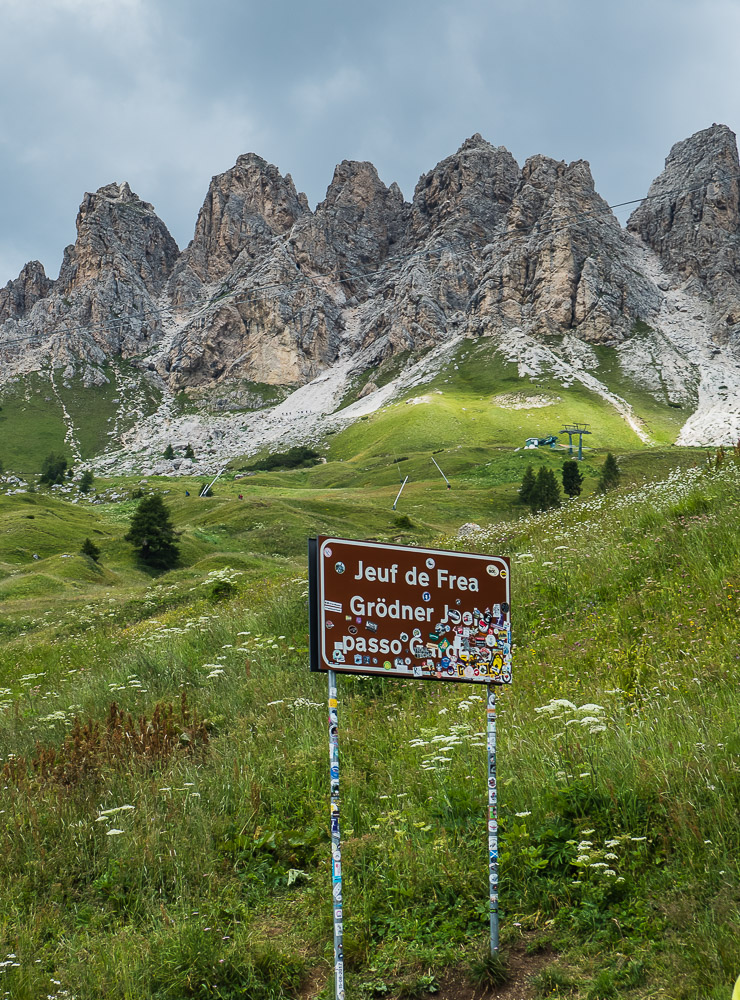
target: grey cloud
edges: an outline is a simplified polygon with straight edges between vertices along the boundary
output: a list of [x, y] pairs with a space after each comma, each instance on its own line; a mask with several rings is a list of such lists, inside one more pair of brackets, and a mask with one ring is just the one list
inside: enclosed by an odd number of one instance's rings
[[739, 94], [733, 47], [740, 25], [740, 12], [732, 0], [629, 0], [619, 5], [598, 5], [589, 0], [538, 0], [525, 6], [488, 0], [377, 1], [369, 6], [332, 0], [256, 2], [245, 0], [34, 0], [0, 0], [0, 283], [15, 275], [28, 258], [38, 258], [55, 275], [64, 245], [74, 238], [74, 217], [83, 192], [124, 178], [156, 208], [181, 246], [188, 242], [211, 175], [229, 168], [240, 153], [254, 150], [291, 174], [313, 204], [323, 197], [336, 163], [344, 158], [373, 160], [386, 183], [397, 180], [408, 199], [419, 176], [476, 131], [509, 148], [520, 162], [534, 153], [591, 161], [598, 191], [612, 202], [643, 195], [673, 142], [718, 120], [732, 125]]

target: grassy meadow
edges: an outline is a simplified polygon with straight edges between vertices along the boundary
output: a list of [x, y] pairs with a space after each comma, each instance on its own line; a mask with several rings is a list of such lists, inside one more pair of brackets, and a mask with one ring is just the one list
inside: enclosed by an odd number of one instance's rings
[[[319, 532], [504, 554], [513, 559], [514, 682], [498, 698], [502, 946], [510, 967], [523, 973], [522, 998], [728, 1000], [740, 966], [740, 694], [738, 690], [740, 571], [740, 466], [732, 455], [717, 469], [696, 449], [618, 447], [624, 485], [606, 496], [593, 492], [604, 451], [586, 453], [584, 497], [533, 517], [514, 502], [525, 464], [560, 467], [563, 453], [487, 447], [473, 435], [437, 456], [454, 484], [448, 491], [406, 422], [422, 405], [402, 403], [332, 438], [325, 465], [219, 481], [214, 498], [197, 498], [198, 481], [97, 481], [99, 504], [60, 489], [0, 495], [0, 836], [0, 993], [15, 1000], [323, 997], [333, 997], [326, 678], [308, 672], [305, 538]], [[347, 998], [468, 996], [487, 979], [487, 879], [485, 704], [478, 686], [339, 677], [339, 700]], [[163, 491], [180, 534], [182, 565], [157, 574], [138, 564], [124, 538], [138, 489]], [[99, 564], [78, 554], [85, 536], [102, 549]], [[413, 475], [396, 512], [391, 510], [401, 471]], [[458, 540], [463, 522], [476, 522], [481, 530]]]

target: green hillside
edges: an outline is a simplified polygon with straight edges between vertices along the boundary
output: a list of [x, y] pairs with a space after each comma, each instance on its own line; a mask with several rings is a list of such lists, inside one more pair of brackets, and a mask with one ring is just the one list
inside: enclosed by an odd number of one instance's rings
[[159, 395], [142, 374], [122, 361], [118, 360], [105, 368], [106, 384], [86, 386], [79, 375], [65, 380], [60, 371], [54, 372], [53, 381], [49, 373], [36, 373], [15, 379], [0, 388], [0, 460], [4, 468], [25, 475], [39, 474], [43, 459], [51, 452], [73, 458], [70, 438], [72, 434], [83, 460], [88, 460], [101, 453], [110, 441], [109, 431], [121, 432], [133, 426], [139, 412], [145, 414], [153, 411], [159, 403]]
[[[490, 337], [473, 341], [465, 340], [454, 349], [422, 381], [370, 416], [363, 417], [338, 434], [326, 437], [326, 454], [331, 459], [392, 457], [412, 451], [425, 453], [438, 449], [519, 447], [527, 437], [557, 434], [565, 423], [586, 422], [593, 434], [585, 439], [586, 448], [635, 449], [644, 446], [639, 436], [612, 404], [577, 381], [568, 383], [546, 372], [539, 376], [519, 376], [518, 366], [502, 359]], [[38, 474], [43, 458], [52, 451], [74, 457], [73, 444], [86, 462], [101, 454], [115, 437], [155, 410], [162, 397], [142, 372], [119, 360], [104, 370], [109, 382], [100, 386], [85, 386], [80, 375], [65, 379], [61, 371], [34, 374], [15, 379], [0, 389], [0, 460], [5, 468], [25, 475]], [[665, 399], [659, 401], [624, 375], [614, 348], [598, 347], [596, 375], [609, 389], [631, 404], [638, 425], [654, 445], [671, 445], [691, 411]], [[185, 414], [234, 413], [237, 421], [242, 410], [280, 402], [288, 393], [288, 388], [236, 383], [222, 388], [179, 393], [173, 400], [173, 413]], [[424, 358], [401, 353], [352, 381], [339, 406], [351, 405], [371, 378], [381, 386], [400, 375], [405, 367]]]
[[[524, 997], [727, 999], [740, 968], [739, 704], [737, 700], [740, 468], [732, 456], [712, 472], [697, 449], [620, 451], [623, 486], [606, 496], [593, 492], [605, 452], [588, 452], [584, 497], [548, 514], [528, 516], [514, 500], [525, 465], [559, 467], [564, 455], [460, 441], [436, 455], [454, 487], [448, 491], [424, 447], [393, 449], [368, 435], [364, 449], [336, 434], [325, 465], [219, 481], [214, 498], [200, 499], [195, 480], [95, 481], [99, 499], [5, 488], [0, 500], [0, 751], [3, 774], [0, 877], [1, 978], [13, 1000], [47, 997], [332, 997], [325, 679], [307, 671], [305, 536], [318, 532], [501, 553], [513, 558], [515, 683], [501, 694], [499, 763], [503, 961]], [[468, 997], [496, 971], [483, 961], [487, 941], [484, 710], [475, 688], [342, 677], [339, 690], [348, 997]], [[155, 573], [137, 562], [125, 535], [139, 490], [163, 492], [180, 535], [183, 562], [171, 572]], [[373, 419], [402, 435], [404, 402]], [[78, 554], [85, 536], [102, 549], [99, 564]], [[457, 528], [473, 520], [483, 530], [458, 542]], [[395, 512], [400, 473], [413, 475]], [[364, 434], [370, 419], [344, 433]]]

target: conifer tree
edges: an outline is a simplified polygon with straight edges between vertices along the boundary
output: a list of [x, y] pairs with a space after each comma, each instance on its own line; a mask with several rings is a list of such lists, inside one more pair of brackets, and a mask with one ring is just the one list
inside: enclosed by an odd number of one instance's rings
[[188, 443], [183, 457], [193, 460], [195, 459], [195, 454], [192, 445]]
[[159, 494], [152, 494], [141, 499], [131, 521], [129, 532], [123, 537], [135, 546], [142, 561], [155, 568], [170, 569], [177, 564], [179, 557], [179, 547], [176, 534], [170, 518], [169, 510]]
[[100, 548], [87, 536], [81, 546], [81, 554], [87, 556], [96, 562], [99, 560], [100, 554]]
[[603, 492], [607, 491], [618, 486], [621, 475], [616, 459], [612, 453], [608, 451], [602, 469], [598, 485], [598, 489]]
[[536, 477], [531, 464], [526, 467], [518, 493], [518, 500], [524, 504], [528, 504], [536, 482]]
[[562, 478], [563, 490], [570, 498], [578, 497], [581, 493], [583, 478], [576, 460], [567, 460], [563, 463], [562, 472]]
[[59, 456], [52, 452], [42, 462], [40, 480], [41, 483], [49, 485], [59, 484], [63, 482], [68, 463], [65, 457]]
[[90, 470], [86, 470], [81, 477], [78, 486], [80, 492], [87, 493], [90, 489], [94, 481], [94, 475]]
[[550, 509], [559, 506], [561, 502], [560, 491], [554, 472], [543, 466], [539, 471], [536, 478], [535, 485], [529, 500], [529, 506], [533, 513]]
[[163, 457], [168, 460], [175, 458], [175, 453], [172, 444], [169, 442], [163, 454]]

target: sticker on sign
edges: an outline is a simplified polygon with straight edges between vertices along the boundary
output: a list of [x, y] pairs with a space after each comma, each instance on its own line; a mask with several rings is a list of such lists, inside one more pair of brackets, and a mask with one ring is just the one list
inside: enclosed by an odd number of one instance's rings
[[427, 549], [321, 536], [309, 541], [309, 564], [311, 639], [311, 669], [412, 678], [505, 684], [511, 682], [510, 563], [505, 557]]

